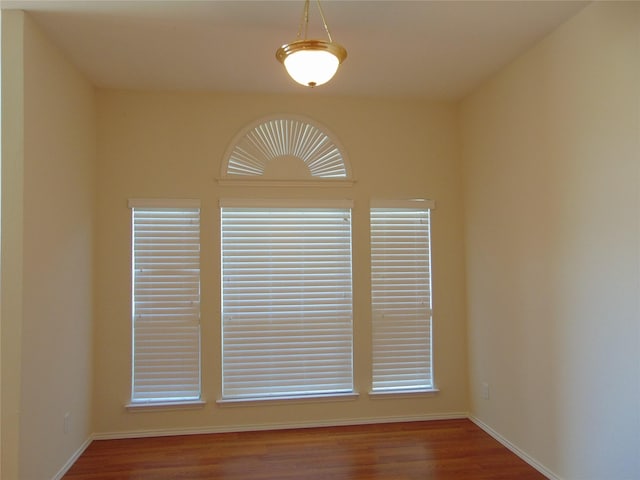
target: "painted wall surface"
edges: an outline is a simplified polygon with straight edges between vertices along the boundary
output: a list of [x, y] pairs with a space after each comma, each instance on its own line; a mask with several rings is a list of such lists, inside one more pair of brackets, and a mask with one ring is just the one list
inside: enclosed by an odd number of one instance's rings
[[[466, 221], [471, 406], [473, 415], [534, 458], [560, 479], [640, 479], [640, 329], [638, 302], [640, 291], [639, 269], [640, 61], [640, 4], [636, 3], [595, 2], [484, 85], [461, 104], [461, 125]], [[489, 383], [489, 400], [481, 397], [481, 383]]]
[[1, 245], [0, 271], [0, 411], [0, 478], [18, 478], [19, 460], [19, 422], [21, 371], [22, 280], [23, 174], [24, 144], [24, 89], [23, 48], [24, 14], [14, 11], [2, 11], [2, 105], [1, 200]]
[[[46, 38], [27, 14], [24, 25], [24, 111], [23, 252], [20, 433], [20, 480], [51, 479], [91, 435], [93, 277], [93, 217], [95, 209], [95, 165], [96, 155], [95, 98], [93, 88]], [[64, 429], [64, 415], [69, 412], [68, 431]]]
[[[232, 95], [135, 92], [103, 90], [98, 93], [99, 184], [95, 339], [96, 359], [94, 399], [94, 429], [99, 434], [154, 431], [197, 430], [224, 430], [301, 424], [382, 420], [394, 418], [423, 418], [467, 411], [464, 285], [461, 196], [455, 109], [450, 105], [417, 102], [318, 97], [315, 90], [299, 96]], [[355, 385], [360, 395], [357, 400], [227, 406], [218, 405], [221, 383], [219, 198], [232, 197], [323, 198], [353, 198], [354, 329], [355, 333]], [[131, 339], [131, 215], [126, 203], [128, 198], [195, 198], [201, 200], [202, 352], [203, 396], [207, 403], [204, 408], [188, 410], [128, 411], [124, 408], [130, 398]], [[370, 388], [370, 303], [368, 207], [370, 198], [417, 198], [432, 198], [438, 203], [433, 218], [434, 324], [435, 374], [439, 393], [430, 397], [372, 399], [367, 395]], [[225, 149], [239, 131], [256, 120], [278, 113], [304, 115], [327, 127], [343, 145], [350, 160], [356, 182], [353, 188], [288, 189], [252, 188], [239, 189], [217, 183]]]

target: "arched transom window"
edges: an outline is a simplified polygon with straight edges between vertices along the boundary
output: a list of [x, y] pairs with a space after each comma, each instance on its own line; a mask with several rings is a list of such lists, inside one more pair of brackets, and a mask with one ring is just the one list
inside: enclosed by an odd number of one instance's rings
[[343, 151], [334, 137], [323, 127], [308, 119], [289, 115], [282, 115], [257, 121], [242, 130], [236, 137], [229, 148], [222, 165], [222, 178], [261, 178], [273, 180], [350, 179], [351, 173]]

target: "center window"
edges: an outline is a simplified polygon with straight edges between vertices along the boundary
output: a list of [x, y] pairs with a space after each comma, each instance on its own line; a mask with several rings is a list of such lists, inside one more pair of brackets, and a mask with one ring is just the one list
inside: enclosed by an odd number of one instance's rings
[[221, 202], [222, 272], [223, 400], [234, 400], [307, 397], [353, 393], [353, 344], [351, 222], [351, 206], [349, 202], [323, 202], [300, 206], [300, 202], [260, 202], [260, 206], [251, 206], [251, 202]]

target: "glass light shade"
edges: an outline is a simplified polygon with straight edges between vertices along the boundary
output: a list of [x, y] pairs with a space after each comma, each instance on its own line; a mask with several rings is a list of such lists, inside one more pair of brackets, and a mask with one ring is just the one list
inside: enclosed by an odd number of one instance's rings
[[293, 80], [302, 85], [312, 87], [326, 83], [334, 76], [340, 64], [347, 56], [346, 50], [339, 44], [317, 40], [302, 40], [281, 46], [276, 53], [276, 58], [282, 63]]
[[289, 55], [284, 61], [284, 65], [287, 71], [294, 81], [305, 86], [314, 86], [321, 85], [329, 81], [335, 74], [339, 65], [339, 60], [331, 52], [320, 50], [300, 50]]

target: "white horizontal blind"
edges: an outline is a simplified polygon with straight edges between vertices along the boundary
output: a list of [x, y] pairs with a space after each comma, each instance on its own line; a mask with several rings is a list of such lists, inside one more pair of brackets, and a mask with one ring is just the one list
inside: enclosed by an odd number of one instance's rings
[[200, 399], [200, 225], [198, 208], [163, 208], [133, 207], [133, 363], [132, 402], [176, 402]]
[[351, 221], [349, 208], [226, 208], [222, 209], [223, 323], [223, 399], [237, 399], [319, 395], [353, 391], [352, 349]]
[[370, 214], [371, 227], [373, 338], [373, 392], [433, 389], [431, 339], [431, 273], [430, 250], [430, 213], [428, 209], [391, 208], [372, 208]]

